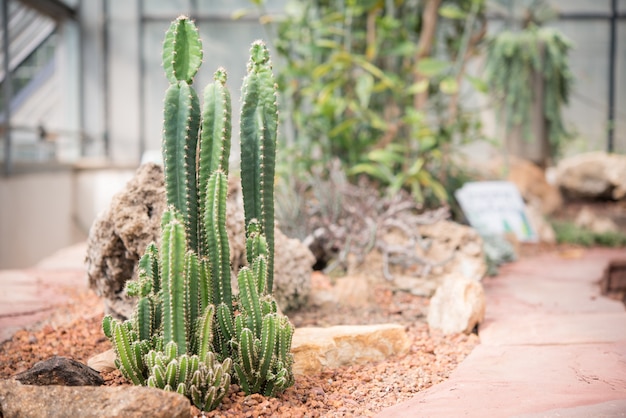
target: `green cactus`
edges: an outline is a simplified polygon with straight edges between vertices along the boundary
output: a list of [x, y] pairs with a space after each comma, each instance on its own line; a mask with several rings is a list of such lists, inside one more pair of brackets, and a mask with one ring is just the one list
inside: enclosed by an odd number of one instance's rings
[[189, 247], [197, 252], [198, 246], [198, 202], [196, 178], [196, 162], [197, 138], [200, 121], [200, 110], [198, 97], [193, 88], [184, 81], [179, 81], [168, 88], [164, 103], [164, 122], [162, 147], [167, 196], [168, 203], [174, 206], [179, 213], [183, 216]]
[[293, 384], [294, 380], [292, 371], [293, 357], [290, 351], [293, 332], [293, 328], [286, 317], [277, 314], [277, 306], [271, 295], [259, 295], [259, 288], [266, 286], [267, 267], [263, 253], [255, 261], [252, 269], [245, 267], [240, 270], [238, 277], [239, 291], [239, 307], [240, 313], [235, 320], [235, 342], [237, 346], [237, 351], [233, 361], [234, 368], [241, 388], [246, 393], [261, 393], [267, 396], [274, 396]]
[[201, 44], [195, 24], [182, 15], [173, 22], [166, 34], [163, 49], [163, 65], [170, 85], [165, 94], [163, 138], [162, 147], [168, 206], [161, 219], [161, 245], [149, 244], [138, 264], [137, 279], [127, 282], [127, 294], [138, 298], [132, 317], [124, 323], [105, 316], [102, 326], [104, 333], [112, 342], [117, 354], [116, 364], [126, 378], [136, 384], [147, 385], [184, 394], [202, 411], [215, 408], [228, 391], [232, 367], [242, 388], [248, 393], [276, 394], [293, 384], [291, 345], [293, 329], [287, 318], [277, 313], [277, 305], [271, 294], [272, 286], [274, 225], [273, 186], [277, 117], [274, 81], [267, 49], [259, 40], [252, 45], [248, 73], [244, 81], [241, 125], [242, 147], [241, 177], [246, 217], [246, 242], [248, 266], [241, 269], [238, 278], [240, 292], [237, 298], [232, 297], [229, 244], [226, 228], [226, 208], [231, 131], [231, 99], [226, 84], [226, 72], [221, 68], [215, 72], [214, 82], [205, 88], [202, 113], [196, 92], [191, 85], [202, 60]]
[[179, 81], [184, 81], [188, 84], [191, 84], [202, 62], [203, 55], [202, 46], [196, 26], [188, 17], [181, 15], [172, 23], [166, 33], [163, 45], [162, 60], [166, 76], [171, 84], [175, 84]]
[[[227, 72], [222, 68], [218, 68], [214, 75], [214, 83], [209, 84], [204, 91], [204, 104], [200, 134], [200, 148], [198, 178], [198, 193], [199, 213], [202, 218], [206, 211], [206, 186], [212, 173], [219, 170], [227, 176], [231, 141], [231, 102], [230, 91], [226, 88]], [[207, 252], [207, 239], [204, 228], [199, 228], [199, 235], [201, 256]]]
[[[269, 273], [267, 282], [268, 292], [272, 292], [273, 285], [274, 245], [274, 184], [276, 141], [278, 121], [278, 110], [276, 100], [276, 88], [268, 49], [262, 41], [255, 41], [251, 48], [247, 74], [244, 80], [242, 88], [242, 101], [240, 139], [241, 143], [241, 180], [244, 199], [245, 222], [247, 226], [256, 219], [260, 227], [260, 232], [265, 235], [268, 247], [268, 253]], [[252, 260], [248, 254], [248, 262], [252, 264]]]
[[227, 359], [222, 362], [216, 361], [214, 353], [209, 351], [204, 355], [179, 355], [175, 343], [171, 342], [166, 348], [164, 352], [151, 350], [146, 356], [146, 363], [150, 372], [147, 382], [147, 386], [163, 389], [167, 391], [175, 391], [189, 398], [195, 406], [202, 410], [209, 411], [217, 407], [223, 398], [227, 394], [230, 383], [230, 376], [231, 360]]

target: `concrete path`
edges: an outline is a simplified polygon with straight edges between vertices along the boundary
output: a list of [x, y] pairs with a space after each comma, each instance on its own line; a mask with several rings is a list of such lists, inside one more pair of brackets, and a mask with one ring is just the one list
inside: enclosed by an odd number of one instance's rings
[[626, 250], [593, 249], [568, 259], [553, 253], [531, 258], [505, 266], [498, 277], [485, 279], [484, 283], [487, 300], [486, 318], [479, 331], [481, 342], [446, 381], [418, 394], [412, 399], [382, 411], [378, 416], [387, 418], [432, 417], [626, 417], [626, 311], [622, 303], [601, 296], [599, 281], [611, 260], [626, 260]]
[[0, 342], [7, 340], [18, 330], [32, 325], [47, 318], [54, 312], [54, 308], [70, 299], [70, 296], [88, 288], [84, 260], [87, 246], [83, 243], [62, 250], [43, 260], [32, 268], [21, 270], [0, 270]]

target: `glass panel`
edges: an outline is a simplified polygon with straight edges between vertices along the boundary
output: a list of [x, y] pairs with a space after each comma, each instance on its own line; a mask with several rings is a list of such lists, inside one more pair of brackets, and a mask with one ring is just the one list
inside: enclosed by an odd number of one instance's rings
[[570, 52], [570, 67], [574, 73], [575, 83], [569, 105], [564, 111], [564, 118], [567, 125], [575, 134], [575, 140], [566, 148], [569, 153], [591, 150], [601, 150], [606, 149], [606, 129], [608, 86], [607, 82], [609, 43], [609, 28], [608, 21], [561, 21], [552, 25], [563, 32], [573, 43], [574, 47]]
[[191, 6], [191, 0], [139, 0], [143, 2], [144, 15], [149, 15], [153, 14], [158, 15], [172, 15], [172, 19], [181, 14], [190, 14], [192, 9]]
[[586, 0], [550, 0], [548, 3], [557, 10], [562, 13], [610, 13], [610, 1]]
[[[225, 14], [229, 15], [236, 10], [245, 9], [252, 11], [256, 11], [256, 6], [249, 0], [195, 0], [200, 14]], [[285, 0], [266, 0], [265, 9], [269, 12], [278, 12], [283, 10], [287, 1]]]

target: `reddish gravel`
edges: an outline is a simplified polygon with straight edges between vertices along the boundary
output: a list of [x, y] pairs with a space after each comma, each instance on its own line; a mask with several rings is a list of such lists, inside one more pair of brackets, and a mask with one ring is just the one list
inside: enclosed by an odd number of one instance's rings
[[[290, 315], [295, 326], [395, 322], [406, 325], [413, 342], [410, 352], [405, 356], [374, 364], [361, 365], [326, 371], [316, 375], [296, 378], [296, 385], [276, 398], [269, 399], [258, 395], [246, 396], [233, 384], [229, 394], [218, 409], [204, 415], [210, 417], [327, 417], [372, 416], [384, 408], [410, 398], [416, 393], [444, 380], [471, 351], [478, 342], [477, 335], [461, 335], [445, 336], [429, 330], [423, 319], [429, 300], [382, 288], [377, 290], [377, 304], [359, 310], [343, 308], [333, 309], [332, 316], [322, 310], [303, 311]], [[59, 308], [49, 320], [32, 329], [17, 332], [12, 339], [0, 345], [0, 378], [5, 378], [27, 369], [37, 362], [55, 355], [65, 356], [84, 362], [94, 355], [112, 347], [102, 334], [100, 327], [102, 312], [99, 301], [92, 293], [76, 294], [71, 302]], [[103, 374], [107, 385], [127, 384], [117, 371]], [[192, 408], [195, 416], [202, 416], [197, 409]]]

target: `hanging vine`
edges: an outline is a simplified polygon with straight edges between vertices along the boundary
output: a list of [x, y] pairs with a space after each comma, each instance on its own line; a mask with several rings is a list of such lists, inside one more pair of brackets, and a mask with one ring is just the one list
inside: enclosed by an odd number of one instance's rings
[[495, 96], [502, 104], [499, 109], [500, 120], [504, 119], [507, 132], [516, 127], [521, 126], [524, 137], [529, 140], [531, 123], [531, 110], [536, 93], [532, 87], [534, 74], [540, 75], [544, 83], [543, 106], [545, 119], [548, 123], [548, 138], [553, 155], [558, 153], [564, 141], [571, 136], [565, 127], [562, 118], [562, 107], [567, 104], [574, 80], [569, 65], [568, 54], [572, 46], [571, 42], [558, 31], [552, 28], [539, 28], [531, 23], [527, 28], [516, 32], [508, 30], [499, 34], [489, 42], [485, 73], [487, 82]]

